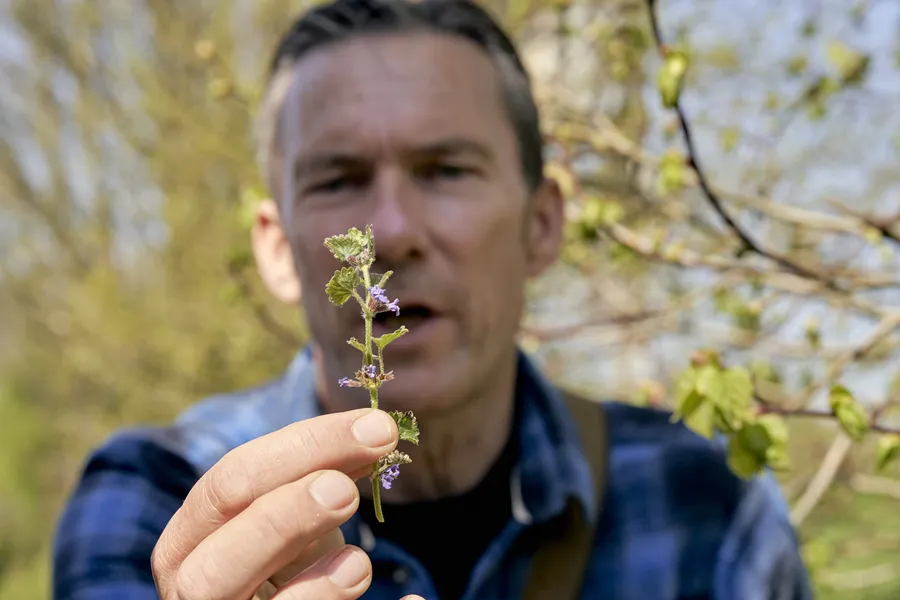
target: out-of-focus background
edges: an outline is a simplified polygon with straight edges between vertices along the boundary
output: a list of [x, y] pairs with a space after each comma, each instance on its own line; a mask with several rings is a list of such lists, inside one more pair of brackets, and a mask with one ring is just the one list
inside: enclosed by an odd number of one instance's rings
[[[553, 159], [547, 170], [563, 183], [570, 205], [565, 261], [533, 288], [521, 343], [555, 379], [597, 397], [673, 407], [697, 389], [688, 370], [692, 353], [717, 351], [723, 368], [745, 368], [752, 374], [754, 405], [769, 415], [770, 446], [783, 455], [779, 416], [788, 424], [790, 468], [779, 471], [820, 597], [875, 600], [900, 598], [900, 469], [888, 463], [900, 440], [883, 433], [898, 425], [890, 410], [900, 399], [900, 361], [897, 310], [900, 305], [900, 34], [900, 4], [893, 0], [658, 0], [661, 41], [686, 53], [689, 65], [679, 102], [695, 147], [687, 149], [676, 111], [663, 105], [679, 56], [663, 61], [644, 0], [498, 0], [491, 3], [519, 42], [535, 78]], [[0, 0], [0, 585], [0, 600], [48, 599], [49, 544], [60, 509], [89, 450], [116, 428], [139, 423], [162, 423], [207, 394], [250, 386], [279, 373], [306, 338], [302, 315], [271, 302], [259, 286], [248, 250], [248, 211], [264, 192], [254, 161], [250, 126], [269, 54], [282, 28], [307, 4], [286, 0]], [[737, 446], [736, 466], [754, 458]], [[700, 190], [695, 161], [711, 189]]]

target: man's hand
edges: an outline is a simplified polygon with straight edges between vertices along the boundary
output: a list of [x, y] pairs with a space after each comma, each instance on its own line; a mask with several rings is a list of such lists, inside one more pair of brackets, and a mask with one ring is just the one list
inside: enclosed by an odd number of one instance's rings
[[371, 584], [371, 562], [361, 549], [346, 545], [339, 527], [359, 508], [359, 494], [354, 481], [368, 474], [373, 463], [396, 446], [399, 432], [392, 418], [384, 412], [368, 409], [325, 415], [297, 423], [247, 443], [229, 452], [196, 483], [182, 506], [171, 519], [155, 547], [151, 558], [153, 577], [162, 600], [248, 600], [264, 585], [277, 588], [277, 600], [341, 600], [358, 598]]

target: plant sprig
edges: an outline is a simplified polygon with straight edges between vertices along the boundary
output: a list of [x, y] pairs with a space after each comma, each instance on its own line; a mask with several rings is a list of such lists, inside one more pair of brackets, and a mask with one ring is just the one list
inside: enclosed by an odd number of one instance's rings
[[[380, 313], [390, 311], [399, 316], [399, 299], [389, 300], [384, 287], [391, 276], [391, 271], [381, 274], [370, 272], [375, 260], [375, 250], [372, 226], [368, 225], [364, 232], [352, 227], [347, 233], [325, 238], [324, 245], [330, 250], [337, 260], [348, 265], [336, 271], [325, 288], [330, 301], [340, 308], [353, 297], [360, 306], [365, 325], [365, 338], [362, 343], [352, 336], [347, 343], [362, 353], [362, 365], [353, 378], [343, 377], [338, 382], [341, 387], [360, 387], [368, 390], [372, 409], [378, 409], [378, 391], [383, 384], [394, 379], [393, 371], [385, 371], [384, 348], [409, 331], [404, 325], [393, 332], [377, 337], [373, 337], [373, 318]], [[400, 465], [411, 463], [411, 458], [405, 453], [396, 450], [384, 456], [372, 465], [371, 480], [375, 512], [378, 522], [384, 522], [381, 504], [380, 487], [390, 490], [393, 482], [399, 475]], [[400, 440], [418, 445], [419, 433], [417, 421], [412, 412], [389, 411], [398, 426]]]

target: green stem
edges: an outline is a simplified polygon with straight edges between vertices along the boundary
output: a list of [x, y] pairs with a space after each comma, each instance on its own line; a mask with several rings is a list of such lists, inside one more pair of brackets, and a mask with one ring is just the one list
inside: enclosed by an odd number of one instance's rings
[[[372, 339], [373, 318], [368, 307], [368, 303], [371, 298], [369, 290], [371, 286], [369, 267], [363, 267], [362, 270], [366, 292], [366, 302], [367, 306], [364, 309], [365, 333], [365, 349], [366, 347], [365, 360], [366, 366], [373, 364]], [[373, 408], [377, 406], [377, 398], [373, 398]]]
[[[364, 309], [365, 331], [365, 346], [366, 350], [365, 357], [366, 366], [373, 364], [373, 354], [372, 350], [373, 336], [373, 317], [370, 313], [368, 306]], [[377, 462], [373, 464], [371, 477], [372, 485], [372, 491], [374, 508], [378, 522], [383, 524], [384, 518], [381, 504], [380, 489], [377, 473], [378, 467]], [[364, 282], [366, 289], [366, 298], [367, 304], [371, 297], [369, 290], [371, 286], [371, 281], [369, 267], [363, 267], [362, 270]], [[374, 410], [378, 408], [378, 393], [376, 387], [369, 388], [371, 406]], [[379, 365], [383, 374], [383, 362], [379, 354]]]
[[373, 502], [377, 520], [380, 524], [384, 522], [384, 518], [381, 504], [380, 493], [380, 488], [377, 476], [374, 475], [375, 469], [377, 468], [377, 464], [373, 467], [373, 477], [371, 478], [372, 484]]

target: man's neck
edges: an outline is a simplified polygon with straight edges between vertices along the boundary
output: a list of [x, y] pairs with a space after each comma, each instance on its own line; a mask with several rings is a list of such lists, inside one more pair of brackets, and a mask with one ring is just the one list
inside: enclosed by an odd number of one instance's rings
[[[405, 503], [454, 496], [467, 492], [480, 482], [500, 455], [510, 436], [515, 404], [517, 356], [514, 351], [486, 383], [471, 391], [471, 397], [455, 404], [455, 408], [434, 413], [420, 410], [415, 411], [423, 435], [420, 445], [402, 444], [401, 450], [409, 454], [413, 463], [402, 466], [402, 475], [395, 482], [388, 497], [382, 496], [384, 503]], [[319, 400], [326, 411], [342, 410], [339, 400], [330, 397], [318, 385]], [[367, 478], [359, 481], [361, 495], [371, 497], [371, 486]], [[323, 366], [317, 357], [317, 380], [323, 381]]]

